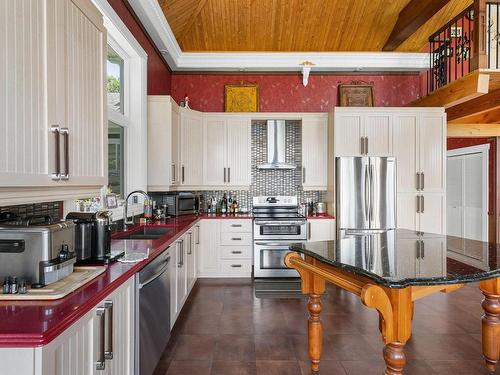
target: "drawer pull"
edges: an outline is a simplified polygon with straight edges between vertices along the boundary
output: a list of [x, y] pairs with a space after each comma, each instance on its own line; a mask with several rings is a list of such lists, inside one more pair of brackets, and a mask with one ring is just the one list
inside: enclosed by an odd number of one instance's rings
[[240, 264], [232, 264], [231, 267], [234, 268], [240, 268], [243, 266]]
[[236, 241], [240, 241], [243, 239], [239, 237], [234, 237], [232, 238], [231, 239], [231, 240]]
[[231, 251], [232, 254], [242, 254], [242, 251]]
[[232, 224], [231, 227], [236, 227], [234, 228], [238, 227], [238, 228], [243, 226], [240, 224]]

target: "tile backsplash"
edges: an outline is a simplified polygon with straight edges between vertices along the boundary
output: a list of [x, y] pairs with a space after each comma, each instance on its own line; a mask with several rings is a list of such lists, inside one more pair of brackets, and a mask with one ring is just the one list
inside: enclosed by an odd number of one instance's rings
[[224, 193], [231, 193], [232, 197], [236, 196], [241, 208], [252, 209], [252, 197], [256, 196], [275, 195], [287, 195], [298, 196], [299, 202], [305, 202], [309, 200], [316, 201], [324, 201], [326, 197], [326, 192], [320, 191], [303, 191], [301, 182], [302, 176], [302, 160], [301, 121], [286, 121], [286, 146], [285, 159], [287, 163], [297, 164], [297, 168], [292, 170], [261, 170], [257, 169], [257, 165], [267, 162], [267, 124], [265, 120], [256, 120], [252, 122], [251, 134], [252, 138], [251, 149], [251, 185], [250, 190], [200, 191], [205, 201], [208, 201], [212, 196], [219, 200], [221, 199]]
[[59, 221], [62, 217], [63, 213], [62, 209], [63, 205], [63, 202], [47, 202], [45, 203], [40, 203], [9, 206], [0, 207], [0, 213], [8, 212], [13, 213], [23, 218], [35, 216], [50, 216], [53, 221]]

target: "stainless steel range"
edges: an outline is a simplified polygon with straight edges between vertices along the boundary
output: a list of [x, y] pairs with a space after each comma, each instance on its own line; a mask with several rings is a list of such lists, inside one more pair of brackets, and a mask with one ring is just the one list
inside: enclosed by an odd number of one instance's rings
[[258, 278], [263, 277], [269, 278], [290, 277], [299, 277], [297, 271], [287, 268], [284, 262], [284, 257], [289, 251], [289, 244], [307, 240], [307, 223], [306, 218], [298, 213], [298, 199], [294, 196], [265, 196], [265, 197], [253, 197], [254, 231], [254, 277]]

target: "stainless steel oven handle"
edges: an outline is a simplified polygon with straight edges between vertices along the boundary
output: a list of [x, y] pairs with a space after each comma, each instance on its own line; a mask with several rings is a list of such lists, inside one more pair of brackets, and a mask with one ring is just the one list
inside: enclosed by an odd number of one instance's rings
[[[287, 248], [288, 250], [289, 245], [294, 241], [287, 241], [286, 243], [268, 242], [255, 242], [255, 245], [269, 247], [276, 247]], [[300, 242], [299, 240], [298, 242]]]
[[99, 318], [100, 323], [99, 328], [100, 335], [99, 340], [99, 356], [96, 362], [95, 366], [96, 370], [101, 371], [105, 370], [105, 325], [106, 311], [104, 307], [100, 307], [96, 309], [96, 314]]
[[105, 349], [104, 355], [105, 359], [109, 360], [114, 358], [113, 357], [113, 323], [113, 301], [108, 300], [104, 302], [104, 308], [107, 312], [106, 314], [108, 318], [108, 325], [107, 329], [108, 341], [108, 347], [106, 351]]
[[257, 221], [256, 219], [255, 223], [256, 225], [263, 226], [283, 226], [298, 225], [302, 225], [306, 224], [306, 220], [300, 221]]
[[166, 259], [164, 262], [165, 265], [163, 266], [159, 272], [149, 278], [144, 282], [139, 284], [139, 289], [141, 289], [149, 284], [154, 281], [161, 276], [167, 271], [170, 260], [170, 256], [166, 258]]

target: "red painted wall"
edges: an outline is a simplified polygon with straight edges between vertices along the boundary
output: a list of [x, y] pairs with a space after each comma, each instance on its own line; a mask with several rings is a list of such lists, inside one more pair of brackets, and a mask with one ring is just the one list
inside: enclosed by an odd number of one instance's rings
[[205, 112], [224, 112], [224, 85], [245, 82], [250, 82], [259, 84], [260, 102], [260, 112], [327, 112], [338, 103], [337, 96], [339, 83], [348, 83], [354, 80], [361, 80], [374, 83], [374, 97], [376, 106], [403, 106], [418, 98], [420, 94], [420, 79], [418, 75], [362, 75], [364, 76], [315, 74], [309, 77], [309, 83], [307, 87], [302, 86], [302, 76], [298, 74], [264, 74], [258, 75], [214, 74], [173, 74], [172, 79], [172, 96], [178, 102], [184, 98], [185, 94], [189, 95], [191, 108]]
[[169, 95], [171, 91], [171, 81], [172, 75], [170, 69], [159, 54], [143, 29], [138, 19], [132, 11], [128, 9], [124, 1], [125, 0], [108, 0], [109, 3], [130, 31], [148, 55], [147, 68], [147, 93], [150, 95]]
[[489, 155], [489, 164], [488, 185], [489, 183], [488, 191], [488, 205], [489, 215], [493, 215], [495, 210], [495, 199], [496, 193], [495, 186], [496, 176], [495, 178], [496, 163], [495, 159], [496, 151], [496, 140], [488, 138], [447, 138], [447, 148], [448, 150], [478, 145], [483, 144], [490, 144]]

